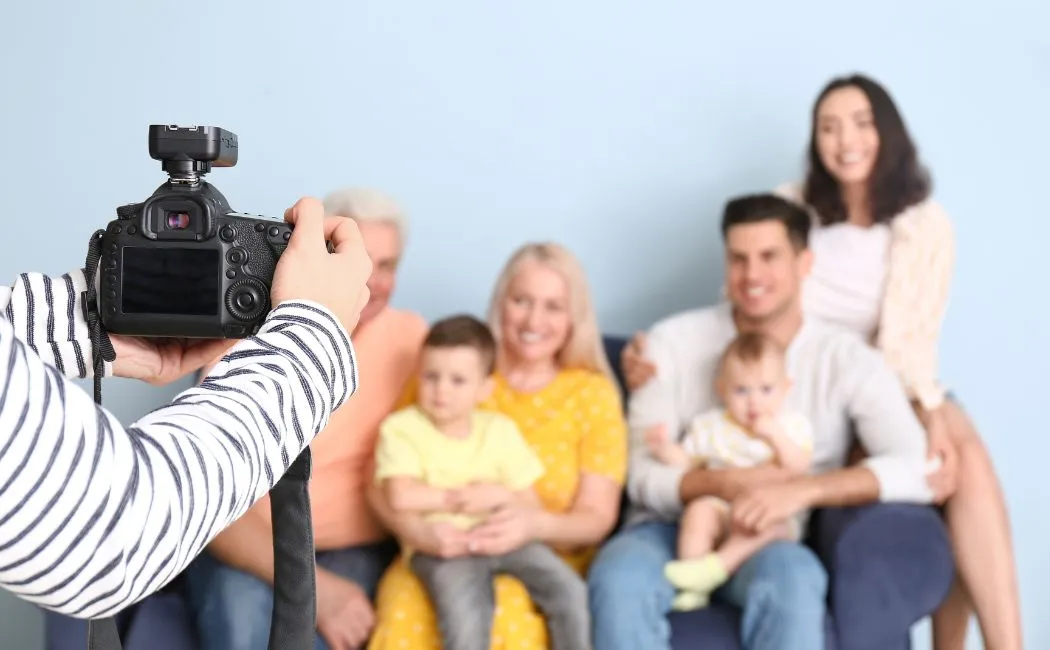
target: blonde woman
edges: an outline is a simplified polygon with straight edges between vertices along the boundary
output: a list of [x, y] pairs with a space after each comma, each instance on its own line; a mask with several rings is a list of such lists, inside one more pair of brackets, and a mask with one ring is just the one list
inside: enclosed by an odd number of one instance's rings
[[[615, 526], [626, 469], [627, 437], [619, 394], [605, 354], [584, 273], [573, 255], [555, 243], [536, 243], [524, 245], [511, 257], [497, 281], [488, 317], [499, 348], [494, 393], [485, 406], [513, 418], [546, 468], [535, 489], [543, 508], [508, 505], [497, 509], [484, 523], [466, 533], [437, 529], [417, 515], [392, 512], [380, 490], [373, 489], [369, 498], [377, 512], [404, 544], [436, 556], [502, 554], [535, 540], [551, 545], [570, 566], [584, 574], [597, 548]], [[375, 650], [402, 648], [442, 650], [435, 614], [423, 588], [406, 563], [398, 559], [382, 579], [376, 603], [377, 620], [369, 648]], [[496, 606], [492, 630], [491, 649], [547, 648], [546, 626], [521, 583], [502, 575], [493, 584]]]

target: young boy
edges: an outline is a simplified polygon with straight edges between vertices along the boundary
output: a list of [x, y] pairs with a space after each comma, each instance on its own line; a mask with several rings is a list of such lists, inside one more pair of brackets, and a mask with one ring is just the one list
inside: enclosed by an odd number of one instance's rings
[[[783, 349], [770, 339], [756, 333], [743, 333], [732, 341], [724, 352], [719, 364], [715, 387], [723, 406], [697, 416], [686, 431], [682, 446], [668, 439], [662, 424], [649, 429], [646, 440], [651, 454], [662, 462], [677, 466], [702, 465], [711, 469], [752, 467], [772, 462], [795, 474], [808, 472], [812, 448], [812, 430], [807, 418], [782, 409], [790, 385]], [[720, 586], [749, 558], [767, 544], [777, 539], [799, 539], [805, 524], [805, 514], [754, 535], [734, 528], [731, 521], [729, 504], [715, 497], [705, 497], [686, 504], [680, 524], [678, 547], [679, 560], [665, 566], [666, 577], [680, 591], [671, 606], [678, 611], [705, 607], [711, 593]]]
[[[491, 391], [497, 345], [487, 325], [470, 316], [458, 316], [435, 322], [424, 342], [420, 363], [417, 403], [389, 416], [381, 425], [376, 474], [393, 510], [418, 512], [437, 525], [469, 531], [493, 511], [517, 501], [539, 508], [532, 486], [544, 473], [543, 465], [521, 435], [513, 421], [499, 413], [477, 409]], [[492, 582], [496, 574], [510, 574], [524, 583], [537, 607], [545, 614], [552, 650], [589, 650], [590, 624], [583, 580], [546, 545], [534, 542], [500, 556], [465, 556], [443, 559], [404, 548], [411, 567], [422, 581], [436, 609], [445, 650], [488, 650], [495, 606]]]

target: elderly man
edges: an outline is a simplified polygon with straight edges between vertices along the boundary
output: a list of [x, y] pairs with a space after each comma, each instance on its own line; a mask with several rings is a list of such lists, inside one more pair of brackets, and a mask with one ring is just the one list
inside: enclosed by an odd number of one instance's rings
[[[389, 198], [373, 190], [345, 189], [328, 194], [324, 201], [327, 214], [345, 216], [356, 220], [374, 268], [367, 285], [372, 295], [352, 335], [359, 365], [359, 393], [336, 412], [313, 444], [313, 467], [310, 490], [317, 560], [318, 648], [360, 648], [366, 641], [373, 623], [372, 597], [379, 578], [397, 550], [365, 502], [365, 489], [373, 474], [373, 455], [379, 424], [395, 407], [414, 365], [428, 326], [419, 315], [388, 306], [405, 240], [407, 221], [401, 209]], [[264, 650], [267, 646], [272, 603], [273, 559], [269, 498], [265, 498], [219, 536], [186, 572], [186, 585], [203, 650]]]

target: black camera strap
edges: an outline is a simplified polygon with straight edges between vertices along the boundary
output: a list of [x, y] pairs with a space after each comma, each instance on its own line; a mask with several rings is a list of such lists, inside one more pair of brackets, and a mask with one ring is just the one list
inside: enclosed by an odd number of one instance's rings
[[[314, 546], [308, 487], [311, 470], [311, 451], [307, 446], [270, 491], [274, 556], [274, 600], [268, 650], [313, 650], [316, 631], [316, 580]], [[85, 271], [87, 289], [82, 296], [84, 313], [91, 335], [94, 375], [94, 401], [101, 405], [101, 383], [104, 372], [104, 362], [115, 360], [116, 354], [100, 317], [94, 279], [101, 257], [101, 244], [104, 231], [99, 230], [91, 237]], [[123, 650], [115, 617], [90, 620], [88, 624], [88, 650]]]

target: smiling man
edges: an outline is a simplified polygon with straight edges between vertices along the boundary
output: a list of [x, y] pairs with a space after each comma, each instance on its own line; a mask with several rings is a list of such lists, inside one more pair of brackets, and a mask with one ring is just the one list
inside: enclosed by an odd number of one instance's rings
[[[717, 496], [731, 503], [735, 525], [758, 532], [811, 508], [862, 504], [879, 500], [927, 503], [933, 498], [926, 482], [926, 436], [896, 376], [879, 354], [853, 334], [802, 315], [801, 288], [813, 260], [808, 244], [811, 220], [805, 210], [775, 195], [759, 194], [729, 200], [722, 217], [728, 303], [675, 315], [657, 324], [649, 334], [645, 352], [657, 369], [656, 376], [630, 397], [631, 461], [628, 486], [632, 507], [625, 528], [602, 549], [588, 575], [596, 647], [606, 650], [645, 648], [670, 648], [669, 612], [675, 590], [664, 576], [664, 565], [675, 557], [678, 523], [683, 504], [704, 496]], [[650, 456], [645, 441], [645, 430], [660, 423], [676, 437], [694, 416], [716, 405], [714, 374], [724, 347], [741, 331], [760, 331], [786, 347], [793, 386], [787, 405], [809, 417], [814, 427], [813, 475], [788, 479], [775, 467], [715, 470], [666, 466]], [[827, 576], [816, 554], [798, 542], [776, 542], [755, 555], [713, 596], [743, 608], [741, 636], [745, 650], [787, 650], [797, 648], [823, 648]], [[845, 468], [854, 429], [870, 456], [860, 465]]]

